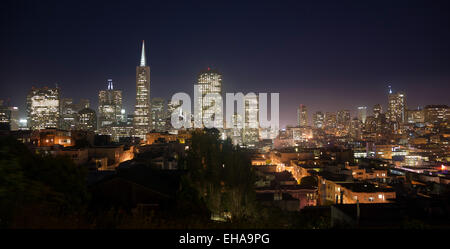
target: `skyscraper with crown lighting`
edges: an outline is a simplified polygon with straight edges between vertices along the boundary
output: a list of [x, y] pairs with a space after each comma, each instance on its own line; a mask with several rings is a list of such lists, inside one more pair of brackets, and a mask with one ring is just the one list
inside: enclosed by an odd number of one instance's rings
[[406, 97], [404, 93], [402, 92], [393, 93], [391, 88], [389, 86], [388, 104], [388, 108], [387, 117], [389, 122], [396, 123], [403, 123], [405, 122], [406, 114]]
[[143, 40], [142, 47], [140, 65], [136, 67], [136, 101], [134, 113], [133, 126], [134, 131], [133, 133], [135, 137], [139, 137], [140, 139], [145, 140], [147, 134], [150, 129], [151, 120], [150, 103], [150, 68], [147, 64], [145, 53], [145, 46]]
[[[99, 117], [99, 127], [100, 129], [114, 124], [120, 121], [121, 117], [122, 103], [122, 91], [118, 90], [114, 90], [113, 81], [110, 79], [108, 79], [108, 86], [107, 90], [103, 90], [99, 91], [99, 105], [98, 109]], [[107, 132], [101, 132], [104, 133], [109, 133]]]

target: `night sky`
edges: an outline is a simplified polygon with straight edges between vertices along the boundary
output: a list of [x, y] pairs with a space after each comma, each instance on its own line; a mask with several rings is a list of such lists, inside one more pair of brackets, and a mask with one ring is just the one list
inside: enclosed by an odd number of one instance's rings
[[135, 100], [135, 71], [139, 61], [142, 40], [146, 41], [147, 60], [151, 69], [151, 97], [162, 97], [168, 99], [176, 92], [192, 93], [197, 74], [208, 66], [223, 72], [223, 92], [280, 92], [280, 125], [296, 124], [296, 109], [299, 104], [306, 104], [310, 113], [320, 110], [324, 112], [348, 109], [354, 112], [357, 106], [366, 105], [371, 110], [373, 105], [379, 103], [386, 107], [388, 87], [406, 92], [408, 106], [411, 108], [428, 104], [450, 104], [450, 4], [446, 1], [253, 1], [104, 1], [29, 1], [13, 0], [0, 3], [0, 99], [8, 99], [24, 113], [26, 95], [32, 86], [60, 86], [63, 97], [91, 99], [92, 108], [97, 109], [98, 91], [107, 88], [107, 78], [113, 78], [115, 89], [123, 90], [125, 109], [131, 114]]

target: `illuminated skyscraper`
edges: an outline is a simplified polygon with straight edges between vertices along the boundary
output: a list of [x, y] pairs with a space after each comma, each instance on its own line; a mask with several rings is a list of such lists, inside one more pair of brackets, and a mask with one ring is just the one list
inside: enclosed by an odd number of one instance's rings
[[[176, 132], [177, 132], [172, 125], [171, 122], [172, 115], [175, 110], [182, 105], [180, 104], [175, 104], [170, 102], [169, 101], [167, 105], [166, 116], [166, 126], [165, 130], [173, 133]], [[184, 120], [186, 117], [187, 116], [185, 112], [184, 114], [181, 108], [180, 108], [178, 113], [177, 114], [180, 119], [180, 117]]]
[[350, 129], [350, 136], [355, 139], [361, 139], [361, 129], [362, 123], [358, 118], [354, 118], [351, 120]]
[[142, 140], [146, 140], [146, 135], [150, 129], [151, 120], [150, 103], [150, 67], [147, 65], [145, 53], [145, 46], [143, 40], [142, 44], [142, 48], [140, 64], [136, 69], [136, 101], [134, 115], [133, 124], [134, 132], [134, 136], [138, 137]]
[[373, 111], [373, 115], [375, 119], [378, 119], [380, 115], [381, 113], [382, 115], [382, 106], [380, 104], [376, 104], [375, 106], [374, 104]]
[[78, 117], [77, 129], [82, 130], [91, 131], [95, 131], [97, 128], [97, 117], [95, 111], [89, 108], [84, 108], [77, 113]]
[[60, 102], [60, 129], [67, 130], [71, 130], [76, 129], [78, 120], [78, 112], [83, 109], [89, 107], [89, 100], [85, 99], [81, 99], [79, 103], [74, 103], [73, 99], [69, 98], [63, 98]]
[[350, 126], [351, 121], [351, 117], [350, 112], [349, 110], [342, 110], [337, 112], [337, 118], [336, 116], [337, 125], [339, 129], [348, 130]]
[[404, 93], [400, 92], [396, 93], [392, 93], [392, 92], [391, 88], [389, 91], [388, 100], [388, 108], [387, 117], [389, 122], [391, 123], [395, 123], [400, 124], [405, 122], [406, 120], [406, 97]]
[[4, 103], [3, 100], [0, 100], [0, 126], [2, 126], [0, 129], [4, 129], [8, 130], [15, 131], [19, 129], [19, 111], [18, 107], [10, 106], [9, 103]]
[[242, 142], [243, 134], [243, 129], [239, 127], [237, 125], [239, 121], [242, 117], [237, 113], [234, 113], [232, 117], [233, 121], [233, 126], [231, 127], [227, 126], [226, 132], [226, 136], [224, 137], [231, 139], [233, 145], [243, 145], [243, 140]]
[[424, 123], [425, 122], [425, 118], [424, 111], [422, 108], [418, 107], [417, 109], [409, 110], [407, 110], [406, 114], [407, 112], [406, 122], [412, 124], [420, 123]]
[[73, 103], [73, 100], [69, 98], [64, 98], [61, 100], [60, 109], [60, 128], [64, 130], [71, 130], [75, 128], [77, 119], [77, 112]]
[[360, 106], [362, 107], [358, 107], [358, 119], [364, 124], [365, 124], [367, 116], [367, 107], [365, 106]]
[[301, 104], [297, 110], [297, 123], [299, 127], [301, 127], [308, 126], [308, 122], [307, 109], [305, 105]]
[[255, 95], [250, 95], [245, 97], [244, 110], [245, 114], [244, 127], [242, 133], [242, 143], [247, 146], [255, 146], [259, 139], [259, 130], [258, 113], [259, 109], [258, 102], [258, 97], [255, 93]]
[[99, 129], [116, 123], [121, 120], [122, 100], [122, 91], [118, 90], [114, 90], [112, 79], [108, 79], [108, 90], [101, 90], [99, 93], [99, 105], [98, 109], [99, 117], [98, 116], [99, 122]]
[[426, 122], [435, 124], [448, 121], [450, 118], [450, 108], [446, 105], [428, 105], [424, 107], [425, 120]]
[[337, 122], [336, 113], [328, 112], [326, 112], [325, 117], [325, 128], [336, 128], [337, 124], [336, 126]]
[[167, 119], [166, 115], [167, 113], [165, 109], [166, 109], [166, 103], [164, 99], [160, 98], [152, 98], [151, 103], [151, 119], [152, 125], [151, 127], [152, 131], [161, 132], [166, 131], [166, 125]]
[[[223, 111], [214, 108], [214, 98], [206, 97], [205, 98], [206, 94], [212, 94], [216, 93], [222, 96], [222, 76], [219, 72], [212, 70], [209, 68], [199, 74], [198, 79], [199, 95], [197, 100], [196, 100], [201, 110], [197, 115], [201, 115], [199, 120], [203, 120], [203, 117], [210, 114], [212, 118], [216, 118], [213, 114]], [[223, 122], [222, 117], [217, 117], [216, 122]]]
[[33, 130], [49, 128], [59, 128], [60, 106], [60, 91], [58, 87], [54, 88], [50, 88], [46, 87], [42, 88], [35, 88], [33, 87], [27, 96], [27, 102], [28, 126]]
[[313, 117], [314, 127], [317, 128], [324, 128], [324, 114], [322, 112], [318, 111], [319, 112], [314, 113]]
[[0, 130], [10, 130], [10, 121], [11, 113], [9, 109], [5, 106], [4, 107], [1, 100], [0, 103]]

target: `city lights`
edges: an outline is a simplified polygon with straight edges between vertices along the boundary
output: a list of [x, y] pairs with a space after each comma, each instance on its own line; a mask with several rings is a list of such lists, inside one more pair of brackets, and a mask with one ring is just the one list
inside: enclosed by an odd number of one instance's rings
[[[53, 242], [62, 247], [93, 235], [90, 241], [76, 247], [108, 242], [117, 243], [128, 228], [126, 246], [143, 245], [152, 248], [244, 247], [249, 248], [327, 247], [326, 241], [334, 248], [355, 246], [379, 242], [382, 249], [395, 240], [405, 247], [405, 242], [445, 237], [425, 234], [427, 229], [450, 230], [450, 49], [450, 3], [442, 1], [282, 1], [100, 1], [43, 1], [7, 0], [0, 9], [2, 38], [0, 44], [0, 226], [6, 240], [8, 228], [20, 237], [10, 244], [25, 241], [46, 247]], [[34, 229], [64, 229], [58, 236], [31, 238]], [[401, 236], [396, 232], [373, 234], [372, 229], [420, 230], [417, 236]], [[54, 239], [74, 230], [87, 230], [61, 243]], [[328, 234], [306, 230], [329, 230]], [[95, 230], [106, 230], [105, 236]], [[280, 242], [291, 243], [283, 247]]]

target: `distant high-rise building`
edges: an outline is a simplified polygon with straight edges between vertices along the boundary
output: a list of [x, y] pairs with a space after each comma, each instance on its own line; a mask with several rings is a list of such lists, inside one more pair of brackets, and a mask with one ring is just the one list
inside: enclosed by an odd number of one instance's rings
[[218, 72], [207, 67], [207, 70], [203, 71], [199, 74], [198, 79], [199, 94], [198, 99], [195, 100], [198, 104], [202, 111], [196, 114], [201, 116], [197, 119], [203, 121], [203, 117], [211, 115], [212, 118], [218, 122], [223, 122], [223, 117], [215, 117], [214, 114], [223, 111], [214, 108], [214, 99], [210, 97], [206, 97], [207, 94], [213, 94], [218, 93], [221, 97], [222, 93], [222, 75]]
[[152, 131], [161, 132], [166, 131], [166, 125], [167, 119], [166, 114], [166, 103], [164, 99], [160, 98], [152, 98], [151, 101], [151, 111]]
[[76, 107], [73, 103], [73, 100], [69, 98], [63, 98], [61, 99], [60, 110], [60, 128], [64, 130], [70, 130], [75, 129], [77, 120], [77, 112]]
[[78, 112], [85, 108], [89, 108], [90, 107], [90, 103], [89, 99], [80, 99], [79, 103], [77, 104], [75, 104], [75, 110]]
[[134, 136], [138, 137], [142, 140], [146, 140], [146, 135], [150, 129], [151, 120], [150, 101], [150, 67], [147, 65], [145, 53], [145, 46], [143, 40], [142, 47], [140, 65], [136, 67], [136, 101], [134, 115], [133, 126], [134, 132]]
[[89, 100], [87, 99], [81, 99], [79, 103], [75, 103], [72, 98], [62, 98], [60, 102], [60, 129], [66, 130], [70, 130], [77, 129], [78, 116], [78, 112], [83, 109], [89, 107]]
[[358, 119], [364, 124], [366, 123], [367, 113], [367, 107], [365, 106], [360, 106], [362, 107], [358, 107]]
[[366, 121], [366, 122], [363, 127], [365, 132], [376, 132], [377, 124], [377, 118], [376, 120], [374, 116], [367, 116]]
[[0, 130], [11, 130], [10, 125], [10, 119], [11, 113], [9, 109], [7, 107], [0, 105]]
[[425, 120], [426, 122], [431, 123], [439, 123], [448, 121], [450, 118], [450, 110], [448, 106], [446, 105], [428, 105], [424, 107]]
[[373, 111], [373, 115], [375, 119], [378, 119], [380, 115], [381, 113], [382, 115], [382, 106], [380, 104], [376, 104], [375, 106], [374, 104]]
[[354, 118], [351, 120], [350, 129], [350, 136], [355, 139], [361, 139], [361, 129], [362, 123], [358, 118]]
[[3, 130], [9, 130], [14, 131], [19, 130], [19, 111], [18, 107], [10, 106], [9, 103], [4, 103], [3, 100], [0, 100], [0, 129]]
[[133, 126], [127, 126], [124, 124], [121, 124], [117, 125], [113, 125], [111, 128], [111, 140], [115, 142], [120, 142], [124, 140], [124, 139], [130, 141], [133, 135], [132, 134]]
[[[165, 130], [171, 132], [175, 132], [171, 122], [173, 112], [179, 107], [182, 105], [180, 104], [174, 104], [170, 102], [167, 104], [166, 117], [166, 126]], [[187, 118], [185, 113], [182, 112], [182, 109], [179, 109], [179, 112], [177, 113], [179, 118], [182, 117], [182, 119]]]
[[88, 108], [84, 108], [77, 113], [78, 118], [77, 129], [81, 130], [92, 131], [96, 131], [97, 129], [97, 119], [96, 112], [92, 109]]
[[314, 127], [317, 128], [324, 128], [324, 122], [325, 118], [323, 113], [319, 111], [315, 113], [314, 113], [313, 117]]
[[42, 88], [35, 88], [33, 87], [27, 96], [27, 109], [28, 119], [27, 123], [29, 127], [33, 130], [49, 128], [59, 128], [60, 108], [60, 91], [58, 87], [54, 88], [50, 88], [46, 87]]
[[422, 108], [416, 108], [418, 109], [411, 110], [407, 110], [407, 117], [406, 119], [407, 123], [415, 124], [416, 123], [423, 123], [425, 122], [425, 118], [424, 111]]
[[16, 107], [12, 107], [5, 105], [4, 106], [3, 100], [0, 100], [0, 130], [18, 130], [18, 108]]
[[389, 127], [389, 123], [387, 121], [386, 113], [381, 113], [377, 119], [376, 120], [376, 131], [380, 133], [383, 133], [387, 131]]
[[108, 86], [107, 90], [101, 90], [99, 93], [99, 105], [98, 109], [99, 129], [103, 128], [121, 121], [122, 99], [122, 91], [118, 90], [114, 90], [112, 79], [108, 79]]
[[391, 123], [395, 123], [400, 124], [405, 122], [406, 120], [406, 98], [405, 94], [401, 92], [395, 93], [394, 94], [390, 88], [388, 98], [388, 108], [387, 117], [389, 122]]
[[350, 111], [348, 110], [340, 110], [342, 111], [338, 111], [337, 114], [336, 120], [338, 125], [345, 127], [348, 127], [350, 125], [351, 119]]
[[297, 125], [301, 127], [308, 126], [308, 122], [307, 109], [305, 105], [301, 104], [297, 110]]
[[243, 124], [244, 126], [242, 133], [242, 143], [247, 146], [255, 146], [259, 139], [259, 124], [258, 120], [259, 120], [258, 112], [259, 108], [258, 103], [258, 98], [256, 94], [254, 95], [250, 95], [245, 97], [244, 101], [244, 105], [245, 119]]
[[336, 128], [337, 124], [336, 113], [328, 112], [326, 112], [325, 117], [325, 128]]
[[235, 112], [232, 117], [233, 121], [233, 123], [232, 127], [229, 127], [230, 125], [231, 124], [227, 124], [226, 135], [227, 138], [231, 139], [233, 145], [243, 145], [243, 129], [239, 127], [238, 128], [238, 124], [242, 118], [239, 114]]

